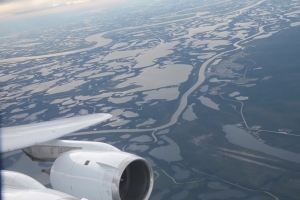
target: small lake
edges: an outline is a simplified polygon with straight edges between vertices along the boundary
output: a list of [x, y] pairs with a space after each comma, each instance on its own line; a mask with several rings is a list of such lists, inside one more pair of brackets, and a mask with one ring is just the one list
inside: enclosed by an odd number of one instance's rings
[[202, 96], [201, 95], [198, 99], [200, 100], [202, 104], [210, 108], [217, 110], [219, 110], [219, 104], [217, 104], [214, 102], [209, 98]]
[[272, 156], [293, 162], [300, 163], [300, 154], [299, 154], [292, 152], [287, 151], [282, 149], [273, 147], [261, 142], [256, 139], [246, 131], [233, 125], [225, 125], [224, 127], [223, 125], [223, 130], [226, 134], [225, 138], [227, 138], [229, 142], [248, 149], [259, 151]]

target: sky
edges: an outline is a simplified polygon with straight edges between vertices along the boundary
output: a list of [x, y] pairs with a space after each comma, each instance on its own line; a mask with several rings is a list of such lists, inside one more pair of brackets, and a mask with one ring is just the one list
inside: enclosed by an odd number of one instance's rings
[[98, 8], [100, 9], [109, 6], [114, 5], [125, 0], [0, 0], [0, 21], [8, 21], [23, 18], [30, 17], [34, 17], [42, 15], [52, 14], [62, 12], [79, 9], [84, 8], [94, 8], [92, 9]]

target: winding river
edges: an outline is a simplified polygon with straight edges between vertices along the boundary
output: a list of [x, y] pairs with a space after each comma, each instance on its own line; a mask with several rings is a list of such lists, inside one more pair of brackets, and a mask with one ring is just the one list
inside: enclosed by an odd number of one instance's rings
[[156, 131], [164, 129], [169, 127], [177, 123], [178, 119], [186, 107], [188, 103], [188, 98], [205, 80], [205, 72], [208, 66], [217, 58], [225, 54], [241, 49], [243, 47], [239, 44], [245, 42], [252, 39], [257, 36], [262, 34], [265, 33], [264, 29], [263, 25], [262, 27], [259, 27], [259, 32], [255, 34], [237, 42], [232, 45], [237, 48], [230, 50], [218, 54], [205, 61], [201, 66], [199, 70], [196, 83], [183, 94], [180, 100], [179, 106], [173, 114], [169, 122], [165, 124], [158, 127], [153, 128], [141, 129], [123, 129], [107, 130], [95, 131], [79, 132], [71, 134], [72, 136], [77, 135], [89, 134], [110, 133], [114, 133], [135, 132], [139, 132]]

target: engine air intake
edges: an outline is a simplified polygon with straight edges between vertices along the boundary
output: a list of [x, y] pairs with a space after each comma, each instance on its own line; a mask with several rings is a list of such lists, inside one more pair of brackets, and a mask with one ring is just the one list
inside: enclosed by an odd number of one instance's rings
[[148, 198], [149, 196], [151, 185], [152, 180], [151, 179], [151, 175], [152, 171], [148, 163], [143, 160], [135, 160], [128, 165], [123, 172], [120, 179], [119, 186], [119, 191], [120, 199], [123, 200], [133, 200], [131, 199], [139, 200], [143, 200]]

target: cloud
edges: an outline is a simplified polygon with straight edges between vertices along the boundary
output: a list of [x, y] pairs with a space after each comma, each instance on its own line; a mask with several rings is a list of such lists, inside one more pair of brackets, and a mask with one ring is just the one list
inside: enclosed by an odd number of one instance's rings
[[30, 17], [34, 16], [51, 14], [52, 13], [61, 12], [88, 7], [93, 7], [101, 5], [111, 5], [124, 0], [5, 0], [0, 2], [0, 21], [4, 21], [11, 20], [22, 17], [22, 18], [26, 17]]

